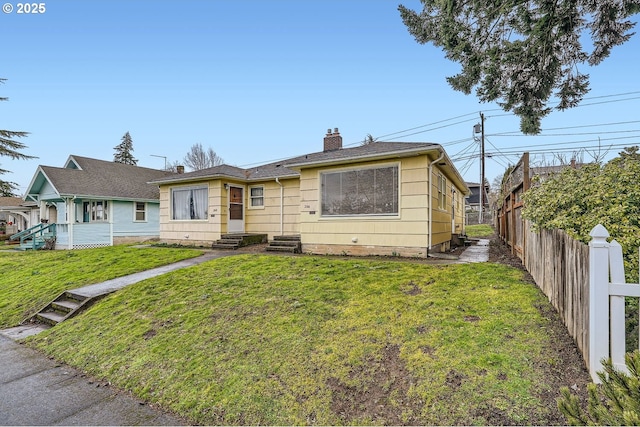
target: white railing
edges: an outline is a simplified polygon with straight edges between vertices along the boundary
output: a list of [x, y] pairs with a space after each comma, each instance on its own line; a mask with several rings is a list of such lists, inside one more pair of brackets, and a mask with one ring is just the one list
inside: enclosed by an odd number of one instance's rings
[[627, 372], [625, 361], [625, 345], [626, 341], [625, 322], [625, 297], [635, 297], [640, 298], [640, 284], [627, 284], [625, 278], [622, 248], [615, 240], [607, 242], [609, 234], [605, 227], [599, 224], [589, 233], [592, 238], [589, 244], [589, 283], [590, 287], [589, 298], [589, 369], [594, 383], [601, 383], [596, 373], [603, 370], [601, 360], [610, 358], [615, 368], [622, 371]]

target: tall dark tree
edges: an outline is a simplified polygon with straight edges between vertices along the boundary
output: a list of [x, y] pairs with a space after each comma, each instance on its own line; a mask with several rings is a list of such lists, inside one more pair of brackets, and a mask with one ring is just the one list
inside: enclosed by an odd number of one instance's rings
[[[576, 106], [589, 90], [589, 75], [579, 71], [582, 65], [596, 65], [608, 57], [613, 47], [625, 43], [633, 35], [631, 31], [635, 24], [627, 18], [640, 11], [640, 0], [576, 0], [566, 1], [544, 0], [421, 0], [424, 9], [419, 13], [400, 5], [399, 10], [404, 23], [417, 42], [423, 44], [430, 43], [444, 50], [446, 58], [461, 64], [461, 73], [446, 79], [454, 89], [469, 95], [474, 87], [478, 98], [484, 102], [497, 102], [506, 111], [511, 111], [521, 118], [521, 131], [528, 134], [540, 133], [542, 119], [554, 109], [562, 110]], [[589, 36], [592, 48], [589, 52], [582, 44]], [[549, 107], [552, 96], [558, 97], [557, 106]]]
[[115, 152], [114, 157], [114, 162], [132, 165], [136, 166], [138, 160], [133, 157], [133, 144], [132, 139], [128, 131], [122, 138], [122, 142], [114, 148]]
[[206, 150], [203, 148], [202, 144], [198, 143], [193, 145], [185, 157], [184, 160], [185, 165], [192, 170], [200, 170], [219, 165], [225, 161], [221, 157], [216, 154], [214, 150], [210, 147]]
[[[14, 139], [16, 138], [22, 138], [27, 136], [29, 132], [4, 130], [0, 129], [0, 156], [5, 156], [14, 159], [31, 159], [36, 157], [30, 156], [20, 153], [19, 150], [25, 149], [26, 145]], [[0, 196], [15, 196], [18, 188], [16, 183], [7, 181], [0, 180]], [[10, 172], [4, 169], [0, 169], [0, 175]], [[0, 101], [6, 101], [9, 99], [5, 97], [0, 97]], [[7, 79], [0, 78], [0, 84], [4, 83]]]

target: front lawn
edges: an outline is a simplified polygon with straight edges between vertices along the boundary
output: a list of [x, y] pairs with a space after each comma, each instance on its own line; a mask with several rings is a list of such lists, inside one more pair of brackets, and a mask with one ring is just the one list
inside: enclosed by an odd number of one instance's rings
[[200, 255], [202, 251], [187, 249], [178, 249], [126, 246], [116, 246], [103, 248], [68, 251], [0, 251], [0, 328], [15, 326], [32, 315], [64, 291], [157, 267]]
[[547, 300], [534, 285], [525, 282], [521, 271], [495, 263], [438, 266], [386, 260], [341, 259], [307, 256], [239, 255], [216, 260], [137, 283], [103, 299], [86, 312], [29, 340], [30, 344], [66, 362], [184, 416], [198, 424], [250, 425], [429, 424], [563, 424], [555, 406], [556, 386], [548, 372], [558, 364], [551, 349], [559, 345], [548, 331], [555, 328], [542, 312], [549, 309]]

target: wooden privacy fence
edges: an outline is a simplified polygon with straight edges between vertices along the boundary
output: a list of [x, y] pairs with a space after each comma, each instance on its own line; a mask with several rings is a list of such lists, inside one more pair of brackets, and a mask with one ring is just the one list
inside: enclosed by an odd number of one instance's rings
[[526, 240], [524, 264], [538, 286], [548, 298], [550, 302], [559, 314], [569, 333], [573, 338], [582, 354], [588, 367], [589, 364], [589, 247], [585, 244], [574, 239], [565, 232], [560, 229], [532, 231], [530, 222], [525, 220], [524, 225]]
[[522, 195], [530, 188], [530, 178], [529, 153], [524, 153], [522, 157], [519, 161], [513, 168], [510, 174], [504, 179], [502, 187], [502, 199], [496, 209], [496, 215], [495, 219], [497, 232], [501, 239], [509, 245], [513, 254], [517, 255], [522, 261], [525, 256], [525, 247], [526, 237], [523, 227], [524, 222], [521, 214], [523, 206]]
[[525, 222], [526, 235], [525, 266], [543, 292], [557, 311], [583, 355], [586, 365], [594, 382], [600, 382], [597, 372], [603, 370], [602, 360], [610, 357], [615, 368], [626, 372], [625, 357], [626, 348], [625, 309], [625, 297], [640, 297], [640, 284], [627, 284], [625, 279], [622, 250], [621, 246], [614, 240], [609, 244], [606, 240], [610, 235], [602, 225], [598, 225], [589, 233], [593, 240], [587, 245], [572, 238], [562, 230], [541, 230], [535, 233], [530, 230], [529, 223]]

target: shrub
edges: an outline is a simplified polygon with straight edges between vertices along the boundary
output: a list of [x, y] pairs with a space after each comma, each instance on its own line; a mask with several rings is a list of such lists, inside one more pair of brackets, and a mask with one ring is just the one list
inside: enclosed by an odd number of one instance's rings
[[588, 401], [585, 409], [582, 408], [579, 398], [570, 392], [567, 386], [561, 389], [562, 397], [558, 399], [558, 406], [570, 425], [640, 425], [640, 352], [636, 351], [632, 353], [627, 353], [625, 359], [629, 374], [623, 372], [614, 368], [610, 360], [603, 361], [604, 371], [597, 373], [602, 383], [599, 387], [594, 384], [588, 384]]

